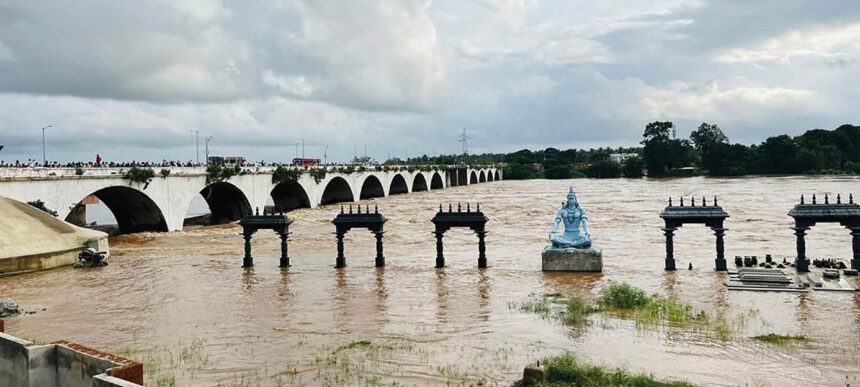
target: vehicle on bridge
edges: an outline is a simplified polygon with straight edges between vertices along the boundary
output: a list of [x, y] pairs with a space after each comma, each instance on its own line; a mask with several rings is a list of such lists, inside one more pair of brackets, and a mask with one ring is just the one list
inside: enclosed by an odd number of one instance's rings
[[244, 165], [246, 161], [246, 158], [242, 156], [236, 156], [232, 157], [226, 156], [209, 156], [208, 161], [209, 164], [225, 165], [226, 166]]
[[321, 160], [318, 158], [294, 158], [292, 161], [292, 165], [297, 166], [306, 166], [304, 167], [312, 166], [316, 166], [321, 164]]

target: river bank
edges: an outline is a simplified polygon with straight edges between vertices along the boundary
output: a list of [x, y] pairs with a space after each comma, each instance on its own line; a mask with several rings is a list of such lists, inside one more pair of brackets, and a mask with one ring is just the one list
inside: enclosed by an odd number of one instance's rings
[[[860, 179], [824, 177], [644, 180], [503, 181], [361, 202], [378, 206], [387, 218], [385, 241], [386, 268], [374, 269], [374, 237], [357, 230], [346, 235], [347, 269], [334, 270], [335, 244], [331, 222], [339, 206], [291, 211], [290, 254], [293, 266], [287, 270], [278, 269], [279, 239], [264, 231], [254, 238], [255, 269], [241, 270], [242, 241], [237, 225], [214, 226], [164, 234], [148, 233], [113, 237], [111, 266], [92, 270], [60, 269], [0, 279], [0, 296], [14, 299], [22, 306], [47, 311], [6, 320], [7, 331], [45, 342], [62, 337], [121, 353], [150, 365], [146, 381], [172, 380], [178, 385], [242, 384], [246, 385], [431, 384], [435, 383], [509, 385], [521, 377], [524, 364], [569, 351], [590, 362], [652, 374], [659, 379], [680, 378], [696, 384], [843, 385], [860, 377], [860, 296], [856, 294], [814, 292], [805, 294], [729, 292], [723, 285], [727, 276], [713, 271], [713, 234], [704, 227], [685, 226], [676, 233], [675, 255], [681, 268], [692, 262], [694, 270], [663, 271], [664, 243], [659, 215], [669, 196], [717, 196], [727, 213], [726, 256], [774, 254], [775, 260], [794, 256], [794, 238], [787, 213], [802, 193], [848, 193]], [[594, 322], [574, 328], [520, 309], [533, 294], [555, 294], [595, 301], [609, 282], [627, 282], [650, 293], [676, 298], [696, 309], [724, 315], [728, 321], [748, 316], [728, 340], [672, 325], [645, 329], [629, 318], [592, 316]], [[540, 256], [552, 218], [572, 183], [592, 222], [593, 240], [605, 250], [603, 274], [541, 273]], [[445, 247], [448, 268], [434, 270], [435, 242], [430, 221], [440, 203], [478, 201], [489, 218], [487, 244], [489, 269], [478, 271], [476, 237], [463, 230], [446, 234]], [[850, 237], [843, 227], [820, 224], [806, 238], [809, 256], [850, 257]], [[767, 333], [809, 336], [810, 342], [784, 348], [752, 339]]]

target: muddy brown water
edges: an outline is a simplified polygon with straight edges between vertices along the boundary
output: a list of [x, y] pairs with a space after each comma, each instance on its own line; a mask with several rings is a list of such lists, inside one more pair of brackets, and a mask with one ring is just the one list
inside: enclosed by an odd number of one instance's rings
[[[724, 274], [713, 272], [714, 236], [704, 225], [684, 226], [675, 235], [679, 269], [693, 263], [693, 271], [663, 272], [664, 245], [659, 214], [669, 195], [717, 196], [727, 213], [726, 256], [773, 254], [778, 260], [795, 255], [789, 212], [801, 193], [860, 193], [860, 179], [831, 177], [758, 177], [733, 179], [505, 181], [372, 200], [389, 219], [385, 241], [386, 268], [374, 269], [374, 238], [369, 232], [356, 230], [347, 235], [347, 269], [334, 270], [335, 244], [331, 222], [339, 207], [331, 206], [295, 211], [290, 250], [293, 266], [287, 270], [277, 268], [279, 243], [274, 234], [263, 230], [254, 238], [255, 269], [241, 269], [242, 242], [237, 224], [159, 234], [138, 234], [113, 239], [110, 266], [89, 270], [67, 268], [0, 279], [0, 296], [15, 299], [24, 309], [46, 310], [6, 320], [8, 332], [43, 342], [66, 339], [148, 360], [148, 385], [175, 377], [176, 385], [329, 385], [478, 383], [509, 385], [520, 376], [525, 363], [570, 350], [591, 361], [705, 385], [860, 385], [860, 293], [765, 293], [726, 291]], [[626, 281], [651, 293], [676, 297], [696, 308], [740, 322], [730, 340], [684, 328], [638, 326], [633, 319], [594, 315], [587, 325], [573, 328], [519, 309], [531, 294], [557, 293], [594, 298], [609, 281]], [[592, 221], [592, 236], [604, 252], [604, 274], [542, 273], [539, 259], [555, 211], [571, 183]], [[478, 201], [489, 218], [488, 270], [477, 270], [477, 238], [465, 230], [451, 230], [445, 238], [447, 269], [434, 270], [435, 244], [430, 221], [439, 203]], [[807, 236], [808, 256], [851, 258], [851, 239], [847, 230], [837, 225], [817, 225]], [[809, 335], [810, 343], [779, 347], [750, 340], [751, 335], [771, 333]], [[349, 344], [369, 340], [369, 346]]]

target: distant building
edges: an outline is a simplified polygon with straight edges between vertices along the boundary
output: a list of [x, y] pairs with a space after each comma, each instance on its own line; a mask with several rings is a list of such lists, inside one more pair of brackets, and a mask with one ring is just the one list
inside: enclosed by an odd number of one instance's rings
[[620, 164], [624, 163], [626, 160], [640, 156], [636, 153], [613, 153], [609, 155], [611, 161]]

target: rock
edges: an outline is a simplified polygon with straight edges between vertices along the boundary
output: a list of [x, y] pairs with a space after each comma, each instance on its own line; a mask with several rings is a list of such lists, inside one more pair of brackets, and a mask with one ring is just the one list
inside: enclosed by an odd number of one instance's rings
[[21, 314], [18, 305], [12, 300], [6, 300], [0, 302], [0, 317], [8, 317], [14, 315]]
[[520, 384], [522, 386], [533, 386], [546, 380], [546, 373], [543, 367], [535, 364], [530, 364], [524, 368], [523, 374], [523, 378]]
[[563, 271], [586, 272], [602, 272], [602, 249], [594, 245], [587, 249], [582, 249], [570, 248], [562, 249], [554, 248], [550, 244], [542, 251], [542, 271]]

